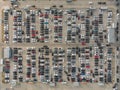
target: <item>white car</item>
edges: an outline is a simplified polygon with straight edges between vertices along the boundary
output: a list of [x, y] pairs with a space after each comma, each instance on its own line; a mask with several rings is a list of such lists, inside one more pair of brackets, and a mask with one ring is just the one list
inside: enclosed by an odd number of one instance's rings
[[49, 42], [49, 39], [45, 39], [44, 42]]
[[4, 12], [7, 12], [8, 14], [8, 9], [4, 9], [3, 13]]
[[88, 59], [86, 59], [86, 63], [90, 63], [90, 60]]
[[13, 41], [11, 42], [16, 43], [17, 41], [17, 36], [15, 34], [13, 37]]
[[59, 21], [58, 26], [62, 26], [62, 22], [60, 22]]
[[108, 11], [108, 17], [111, 18], [112, 18], [113, 14], [111, 10], [109, 13]]
[[44, 18], [44, 22], [49, 22], [49, 19]]
[[22, 68], [23, 66], [22, 65], [18, 65], [18, 68]]
[[17, 70], [17, 65], [14, 65], [13, 68], [15, 70]]
[[71, 25], [71, 22], [68, 22], [67, 24], [68, 26]]
[[26, 81], [29, 80], [31, 79], [28, 77], [26, 77]]
[[5, 79], [5, 83], [9, 83], [11, 81], [9, 79]]
[[67, 30], [71, 30], [72, 28], [72, 26], [67, 26]]
[[88, 76], [90, 76], [90, 71], [86, 71], [86, 76], [90, 77]]
[[45, 19], [43, 17], [39, 17], [40, 21], [41, 20]]
[[10, 41], [4, 41], [4, 43], [8, 43]]
[[22, 26], [18, 26], [17, 29], [18, 30], [22, 30]]
[[35, 10], [30, 10], [30, 14], [35, 14]]
[[72, 16], [72, 21], [76, 21], [76, 19], [77, 21], [76, 16]]
[[16, 37], [21, 39], [22, 37], [23, 36], [18, 36]]
[[36, 69], [37, 68], [33, 67], [32, 66], [31, 73], [36, 73]]
[[8, 30], [8, 25], [5, 25], [4, 28], [4, 30]]
[[5, 73], [5, 78], [10, 77], [10, 74], [9, 73]]
[[23, 58], [22, 57], [18, 57], [18, 60], [23, 60]]
[[5, 39], [6, 38], [9, 38], [9, 35], [8, 34], [4, 34]]
[[22, 22], [18, 22], [16, 23], [22, 25]]
[[83, 22], [80, 26], [81, 30], [85, 30], [85, 24]]
[[65, 11], [64, 10], [63, 15], [67, 15], [67, 11]]
[[31, 42], [34, 43], [36, 42], [36, 39], [35, 38], [31, 38]]
[[17, 27], [16, 29], [15, 27], [16, 30], [13, 30], [13, 35], [17, 35]]
[[17, 15], [21, 15], [23, 13], [21, 11], [17, 11]]
[[80, 62], [81, 63], [86, 63], [85, 59], [81, 59]]
[[5, 73], [5, 83], [9, 83], [10, 82], [9, 77], [10, 79], [10, 74], [9, 73]]
[[70, 49], [69, 47], [67, 50], [67, 53], [71, 53], [72, 51], [71, 47]]
[[40, 82], [44, 82], [44, 75], [40, 75]]
[[44, 24], [45, 29], [46, 28], [49, 28], [49, 24]]
[[85, 38], [85, 35], [81, 35], [81, 38]]

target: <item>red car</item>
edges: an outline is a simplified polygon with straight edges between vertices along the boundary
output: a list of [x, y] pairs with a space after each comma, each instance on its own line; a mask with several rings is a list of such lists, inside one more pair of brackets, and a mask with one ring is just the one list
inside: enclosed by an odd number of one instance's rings
[[81, 44], [83, 45], [83, 46], [87, 44], [83, 41], [82, 42]]
[[97, 55], [95, 55], [94, 58], [97, 59], [100, 57]]
[[42, 17], [45, 15], [41, 14], [38, 16]]
[[86, 68], [90, 68], [90, 65], [86, 65]]
[[62, 16], [58, 16], [58, 18], [62, 18]]

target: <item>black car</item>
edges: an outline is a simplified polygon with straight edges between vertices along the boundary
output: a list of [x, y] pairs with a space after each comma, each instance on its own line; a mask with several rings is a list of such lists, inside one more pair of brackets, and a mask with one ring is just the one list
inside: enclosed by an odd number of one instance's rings
[[19, 82], [23, 82], [23, 77], [22, 76], [18, 78], [19, 80]]
[[112, 82], [112, 78], [111, 74], [108, 74], [107, 79], [108, 82]]

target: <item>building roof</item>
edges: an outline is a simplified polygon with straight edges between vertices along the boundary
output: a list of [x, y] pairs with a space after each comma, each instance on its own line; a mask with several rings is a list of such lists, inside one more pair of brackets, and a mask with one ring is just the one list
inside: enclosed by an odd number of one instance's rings
[[11, 56], [11, 54], [12, 52], [10, 47], [6, 47], [5, 49], [4, 47], [4, 58], [10, 58]]
[[115, 39], [116, 41], [115, 36], [115, 30], [112, 28], [108, 28], [108, 43], [115, 43]]

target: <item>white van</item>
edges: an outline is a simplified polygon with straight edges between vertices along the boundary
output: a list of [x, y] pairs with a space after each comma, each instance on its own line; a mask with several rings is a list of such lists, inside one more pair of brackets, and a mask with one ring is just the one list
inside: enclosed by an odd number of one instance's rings
[[3, 59], [1, 59], [0, 62], [1, 66], [3, 63]]

